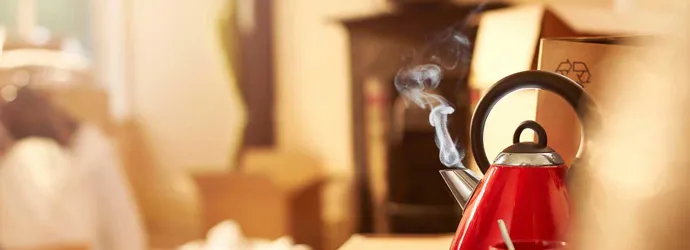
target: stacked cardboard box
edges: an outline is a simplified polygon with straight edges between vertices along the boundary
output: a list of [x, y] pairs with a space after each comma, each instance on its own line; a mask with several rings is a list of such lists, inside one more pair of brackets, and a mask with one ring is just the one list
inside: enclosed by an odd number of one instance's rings
[[[543, 39], [541, 43], [539, 66], [540, 70], [555, 72], [566, 76], [581, 85], [585, 90], [595, 101], [602, 100], [603, 95], [610, 91], [615, 91], [615, 85], [605, 82], [613, 78], [609, 74], [621, 72], [616, 68], [621, 64], [619, 59], [623, 58], [627, 60], [642, 59], [643, 53], [646, 49], [642, 46], [648, 37], [636, 37], [611, 37]], [[581, 127], [577, 117], [567, 102], [555, 94], [544, 91], [538, 91], [536, 119], [546, 130], [549, 138], [549, 145], [560, 154], [569, 165], [575, 157], [579, 147]], [[599, 114], [605, 116], [608, 107], [598, 102]]]
[[[610, 5], [592, 4], [588, 2], [555, 1], [547, 5], [523, 5], [487, 12], [481, 17], [471, 70], [470, 85], [479, 93], [472, 101], [474, 106], [487, 89], [497, 81], [508, 75], [522, 71], [540, 69], [554, 72], [563, 59], [565, 51], [555, 52], [554, 48], [560, 46], [566, 41], [556, 42], [561, 37], [598, 37], [614, 34], [645, 33], [653, 32], [656, 27], [662, 27], [667, 20], [662, 14], [649, 10], [642, 12], [617, 10]], [[554, 126], [562, 126], [549, 124], [544, 116], [553, 116], [544, 112], [556, 112], [569, 113], [573, 112], [560, 106], [549, 109], [543, 108], [551, 100], [548, 94], [539, 94], [534, 90], [523, 90], [511, 94], [503, 98], [493, 109], [486, 124], [485, 133], [485, 149], [490, 160], [512, 143], [512, 134], [520, 122], [528, 119], [546, 123], [550, 144], [557, 141], [568, 140], [579, 135], [570, 135], [566, 138], [557, 132]], [[554, 145], [557, 151], [563, 151], [568, 162], [572, 161], [573, 144], [566, 145]], [[540, 55], [548, 55], [553, 53], [562, 53], [552, 59], [558, 62], [544, 61], [538, 65]], [[568, 52], [572, 55], [585, 53], [591, 56], [596, 52], [579, 51], [572, 44]], [[600, 59], [613, 57], [607, 49], [593, 49], [605, 54], [595, 55]], [[522, 134], [522, 141], [532, 140], [534, 135], [529, 130]], [[578, 130], [569, 125], [563, 125], [563, 131]], [[547, 39], [546, 45], [539, 50], [540, 39]], [[607, 47], [601, 43], [589, 47]], [[593, 62], [587, 67], [596, 67]], [[537, 114], [538, 106], [542, 115]], [[597, 77], [592, 75], [591, 82]], [[475, 164], [472, 159], [468, 163]], [[645, 24], [638, 21], [645, 20]]]
[[231, 172], [199, 174], [196, 179], [200, 189], [202, 199], [203, 227], [206, 231], [220, 222], [226, 220], [236, 221], [240, 226], [245, 236], [252, 238], [276, 239], [284, 236], [291, 236], [296, 243], [308, 245], [315, 249], [322, 249], [324, 234], [323, 229], [321, 193], [324, 180], [317, 163], [309, 158], [297, 154], [278, 152], [267, 149], [246, 151], [241, 166], [241, 170]]

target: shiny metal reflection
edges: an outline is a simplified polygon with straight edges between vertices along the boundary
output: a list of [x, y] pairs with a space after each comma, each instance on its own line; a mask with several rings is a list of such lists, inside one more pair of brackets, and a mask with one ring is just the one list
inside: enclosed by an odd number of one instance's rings
[[554, 152], [544, 153], [507, 153], [503, 152], [498, 155], [493, 164], [497, 165], [506, 166], [534, 167], [552, 166], [563, 165], [564, 162], [560, 155]]
[[470, 169], [466, 168], [458, 168], [456, 169], [447, 169], [439, 171], [459, 206], [464, 210], [475, 189], [479, 183], [481, 179], [477, 174]]

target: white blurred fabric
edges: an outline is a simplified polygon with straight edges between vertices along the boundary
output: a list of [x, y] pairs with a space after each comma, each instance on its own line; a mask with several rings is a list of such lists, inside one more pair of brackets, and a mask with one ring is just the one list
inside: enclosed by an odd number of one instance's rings
[[177, 250], [312, 250], [309, 246], [294, 243], [291, 237], [285, 236], [275, 240], [259, 239], [250, 239], [245, 237], [242, 233], [240, 226], [235, 221], [223, 221], [210, 229], [206, 236], [205, 240], [190, 242], [178, 248]]
[[20, 248], [63, 243], [88, 243], [94, 250], [141, 250], [146, 248], [146, 239], [142, 224], [133, 198], [131, 194], [110, 141], [97, 128], [84, 124], [74, 136], [73, 146], [69, 148], [62, 148], [52, 140], [37, 138], [28, 138], [17, 142], [3, 157], [0, 167], [0, 246], [7, 248]]

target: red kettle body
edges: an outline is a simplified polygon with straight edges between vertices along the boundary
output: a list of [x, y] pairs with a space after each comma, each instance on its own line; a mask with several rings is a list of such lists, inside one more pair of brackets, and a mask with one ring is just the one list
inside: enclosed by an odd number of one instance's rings
[[[450, 250], [484, 250], [503, 241], [497, 222], [502, 219], [506, 224], [511, 239], [517, 241], [565, 241], [571, 219], [569, 195], [566, 183], [566, 174], [570, 171], [559, 154], [549, 147], [546, 131], [535, 121], [524, 121], [516, 130], [513, 137], [513, 144], [498, 155], [493, 164], [489, 165], [483, 145], [483, 134], [484, 124], [492, 107], [504, 96], [516, 90], [526, 88], [537, 88], [552, 91], [567, 100], [582, 119], [596, 109], [591, 99], [578, 84], [563, 76], [543, 71], [525, 71], [508, 76], [495, 84], [480, 101], [473, 116], [471, 128], [472, 151], [480, 169], [484, 174], [483, 179], [467, 168], [441, 170], [441, 175], [449, 187], [453, 195], [464, 210]], [[519, 142], [520, 136], [526, 128], [535, 131], [538, 142]], [[588, 123], [584, 123], [583, 135], [588, 129]], [[582, 149], [579, 155], [586, 153]]]

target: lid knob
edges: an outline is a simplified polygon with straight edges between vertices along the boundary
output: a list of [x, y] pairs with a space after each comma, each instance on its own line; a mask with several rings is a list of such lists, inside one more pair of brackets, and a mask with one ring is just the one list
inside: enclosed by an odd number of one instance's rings
[[513, 144], [517, 144], [520, 143], [520, 138], [522, 133], [525, 129], [529, 129], [533, 130], [536, 134], [538, 138], [537, 145], [543, 148], [547, 146], [548, 140], [547, 135], [545, 129], [541, 125], [534, 121], [530, 120], [526, 120], [521, 123], [517, 128], [513, 136]]
[[[545, 129], [541, 125], [536, 122], [531, 120], [527, 120], [522, 122], [517, 128], [514, 133], [513, 138], [513, 144], [502, 151], [505, 153], [551, 153], [555, 151], [547, 146], [548, 138]], [[537, 143], [531, 142], [520, 142], [520, 137], [522, 132], [527, 129], [533, 130], [537, 136]]]
[[[507, 166], [535, 166], [558, 165], [564, 164], [560, 156], [554, 150], [547, 146], [548, 138], [545, 130], [541, 125], [536, 122], [531, 120], [528, 120], [521, 123], [517, 128], [513, 136], [513, 144], [505, 149], [499, 154], [494, 163], [497, 164]], [[520, 142], [520, 136], [525, 129], [530, 129], [534, 131], [537, 136], [537, 142]]]

